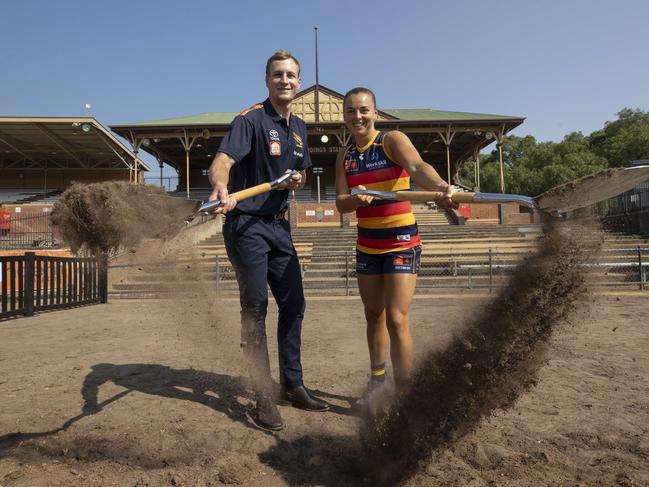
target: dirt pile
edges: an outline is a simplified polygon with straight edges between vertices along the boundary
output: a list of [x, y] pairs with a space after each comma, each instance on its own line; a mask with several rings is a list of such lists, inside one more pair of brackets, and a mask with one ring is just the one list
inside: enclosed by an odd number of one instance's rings
[[185, 227], [184, 220], [193, 210], [194, 202], [166, 196], [161, 188], [155, 186], [139, 185], [119, 181], [88, 184], [76, 183], [66, 190], [53, 207], [52, 216], [52, 223], [58, 236], [75, 252], [87, 251], [93, 254], [117, 252], [119, 249], [135, 247], [143, 238], [169, 238]]
[[601, 243], [599, 233], [571, 222], [548, 223], [545, 237], [538, 252], [518, 266], [509, 284], [479, 317], [465, 327], [444, 350], [427, 356], [414, 375], [411, 390], [399, 399], [385, 415], [365, 417], [361, 429], [361, 439], [366, 450], [370, 471], [378, 472], [377, 482], [391, 486], [415, 473], [420, 462], [430, 460], [430, 455], [443, 450], [474, 429], [481, 419], [490, 415], [495, 409], [508, 407], [528, 388], [535, 384], [538, 370], [544, 362], [545, 345], [554, 328], [575, 309], [587, 290], [581, 266]]

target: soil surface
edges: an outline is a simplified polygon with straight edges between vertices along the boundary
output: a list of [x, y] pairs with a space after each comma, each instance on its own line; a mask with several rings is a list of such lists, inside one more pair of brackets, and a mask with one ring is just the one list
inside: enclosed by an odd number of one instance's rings
[[55, 203], [52, 210], [51, 219], [56, 234], [73, 252], [86, 251], [94, 255], [117, 252], [124, 248], [134, 247], [144, 238], [168, 238], [178, 234], [185, 226], [185, 220], [193, 211], [198, 202], [167, 196], [161, 188], [153, 185], [134, 185], [121, 180], [88, 184], [73, 183]]
[[551, 211], [567, 212], [578, 209], [585, 208], [621, 194], [636, 187], [649, 179], [649, 165], [621, 168], [609, 168], [598, 172], [554, 187], [535, 198], [540, 208]]
[[[290, 485], [354, 486], [375, 484], [359, 436], [363, 418], [353, 404], [366, 385], [368, 367], [362, 307], [359, 298], [310, 298], [303, 330], [303, 361], [306, 384], [333, 404], [329, 413], [310, 413], [281, 404], [286, 430], [273, 434], [257, 429], [250, 419], [253, 409], [239, 349], [239, 312], [237, 299], [210, 300], [203, 295], [192, 301], [119, 301], [0, 322], [0, 486], [113, 486]], [[582, 306], [560, 319], [544, 348], [542, 366], [536, 371], [533, 385], [499, 408], [472, 421], [470, 429], [438, 446], [400, 483], [410, 486], [649, 485], [649, 293], [636, 293], [584, 296]], [[419, 367], [424, 369], [432, 354], [443, 354], [467, 326], [493, 306], [495, 296], [466, 295], [453, 298], [416, 297], [410, 314]], [[276, 310], [270, 305], [268, 324], [274, 375], [277, 379], [275, 334]], [[437, 398], [420, 395], [423, 410]], [[465, 369], [456, 380], [466, 380]]]

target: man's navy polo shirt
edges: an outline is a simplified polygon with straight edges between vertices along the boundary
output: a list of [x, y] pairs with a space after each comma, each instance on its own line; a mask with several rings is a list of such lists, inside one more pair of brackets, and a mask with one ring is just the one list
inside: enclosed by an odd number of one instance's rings
[[[276, 111], [268, 98], [262, 103], [258, 104], [243, 112], [234, 119], [218, 150], [234, 158], [235, 163], [230, 172], [229, 185], [230, 193], [274, 180], [283, 175], [287, 169], [304, 170], [312, 165], [308, 149], [306, 123], [295, 115], [290, 115], [290, 126]], [[288, 190], [273, 191], [241, 201], [228, 215], [234, 215], [242, 213], [260, 216], [271, 216], [287, 209]]]

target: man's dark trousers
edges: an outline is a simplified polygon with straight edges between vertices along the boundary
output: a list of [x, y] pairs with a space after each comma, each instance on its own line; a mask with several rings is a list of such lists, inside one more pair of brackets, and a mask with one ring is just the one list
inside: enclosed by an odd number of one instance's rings
[[241, 310], [242, 334], [242, 345], [251, 367], [250, 374], [257, 392], [266, 392], [271, 384], [270, 369], [265, 322], [268, 300], [267, 283], [278, 305], [278, 339], [280, 382], [286, 389], [302, 386], [302, 371], [300, 355], [301, 337], [301, 326], [304, 314], [305, 304], [300, 265], [290, 234], [290, 225], [284, 218], [262, 217], [241, 214], [233, 216], [227, 215], [223, 228], [224, 239], [228, 256], [234, 268], [239, 286]]

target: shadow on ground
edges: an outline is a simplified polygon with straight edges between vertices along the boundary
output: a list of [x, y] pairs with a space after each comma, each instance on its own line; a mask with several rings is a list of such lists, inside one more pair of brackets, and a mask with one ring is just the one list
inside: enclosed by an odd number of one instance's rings
[[[85, 405], [79, 414], [67, 420], [60, 426], [51, 430], [36, 432], [13, 432], [0, 436], [0, 457], [12, 456], [24, 458], [48, 458], [65, 456], [88, 461], [113, 460], [126, 460], [146, 468], [155, 468], [175, 463], [192, 463], [192, 452], [180, 451], [176, 454], [163, 456], [143, 450], [140, 446], [136, 432], [131, 439], [127, 433], [116, 439], [89, 436], [69, 439], [63, 439], [56, 436], [84, 418], [100, 413], [103, 409], [134, 391], [146, 394], [195, 402], [222, 413], [231, 419], [262, 434], [271, 434], [257, 429], [250, 419], [250, 406], [241, 405], [239, 399], [249, 397], [241, 378], [227, 375], [190, 369], [178, 369], [156, 364], [121, 364], [101, 363], [94, 366], [84, 380], [81, 390]], [[98, 402], [99, 387], [107, 382], [123, 387], [122, 391], [103, 401]]]

